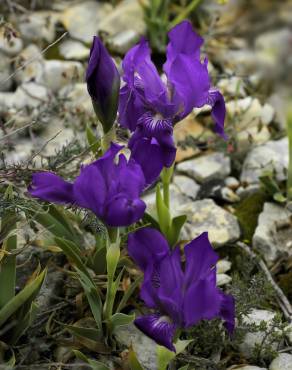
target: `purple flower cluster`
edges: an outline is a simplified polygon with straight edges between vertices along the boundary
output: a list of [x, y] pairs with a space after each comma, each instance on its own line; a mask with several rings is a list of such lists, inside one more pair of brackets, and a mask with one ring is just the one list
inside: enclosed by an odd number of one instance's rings
[[[201, 62], [200, 49], [204, 40], [194, 32], [189, 22], [183, 21], [169, 32], [169, 43], [167, 47], [167, 59], [163, 67], [165, 78], [161, 78], [150, 57], [150, 51], [147, 41], [143, 39], [127, 53], [123, 61], [123, 85], [120, 90], [120, 76], [114, 63], [98, 36], [94, 38], [86, 77], [88, 89], [96, 114], [106, 134], [112, 129], [118, 112], [118, 120], [121, 126], [130, 130], [131, 136], [128, 145], [131, 152], [129, 160], [120, 152], [123, 147], [112, 142], [110, 148], [96, 161], [81, 168], [80, 174], [73, 182], [69, 182], [50, 172], [40, 172], [33, 175], [32, 183], [28, 190], [32, 196], [53, 203], [77, 206], [90, 210], [109, 227], [120, 227], [132, 225], [143, 217], [146, 205], [140, 198], [144, 189], [155, 181], [164, 167], [170, 167], [174, 162], [176, 151], [173, 135], [173, 126], [188, 115], [194, 107], [200, 107], [208, 103], [212, 108], [212, 116], [215, 122], [215, 131], [224, 138], [225, 103], [222, 95], [211, 84], [207, 66], [207, 59]], [[211, 246], [205, 232], [184, 247], [185, 267], [181, 261], [181, 253], [178, 245], [172, 252], [164, 236], [156, 230], [149, 228], [143, 228], [129, 235], [128, 242], [128, 253], [144, 273], [144, 280], [141, 290], [141, 297], [153, 313], [135, 319], [136, 325], [147, 335], [170, 350], [174, 351], [173, 339], [178, 328], [187, 329], [203, 319], [222, 318], [230, 334], [234, 327], [234, 300], [216, 287], [216, 264], [218, 257]]]
[[233, 297], [222, 292], [216, 285], [216, 270], [215, 265], [218, 260], [218, 256], [214, 251], [208, 239], [207, 233], [203, 233], [184, 247], [185, 260], [185, 268], [182, 269], [179, 245], [171, 252], [166, 240], [156, 229], [144, 228], [130, 234], [128, 241], [128, 251], [130, 255], [144, 273], [144, 279], [141, 291], [141, 297], [149, 308], [155, 309], [154, 313], [136, 318], [135, 323], [138, 328], [157, 342], [175, 352], [172, 342], [177, 328], [189, 328], [204, 319], [210, 320], [216, 317], [222, 318], [230, 334], [234, 328], [234, 304]]
[[151, 182], [158, 176], [163, 167], [170, 167], [175, 159], [176, 150], [173, 138], [173, 126], [189, 114], [194, 107], [201, 107], [206, 104], [211, 105], [216, 132], [224, 137], [225, 102], [221, 93], [212, 87], [207, 68], [207, 59], [202, 63], [200, 59], [200, 49], [204, 40], [194, 32], [191, 25], [188, 21], [183, 21], [169, 32], [169, 43], [167, 47], [167, 59], [163, 67], [166, 78], [166, 82], [162, 81], [156, 68], [151, 60], [149, 47], [147, 41], [143, 39], [127, 53], [123, 61], [123, 78], [125, 85], [121, 88], [119, 107], [119, 123], [133, 132], [129, 145], [135, 159], [142, 167], [146, 175], [146, 181]]
[[32, 179], [32, 183], [28, 190], [32, 196], [54, 203], [61, 204], [73, 205], [88, 209], [94, 213], [109, 226], [128, 226], [138, 221], [143, 216], [146, 206], [144, 202], [139, 198], [145, 186], [145, 180], [141, 168], [132, 158], [128, 162], [123, 154], [120, 154], [118, 163], [115, 163], [115, 159], [122, 146], [112, 143], [111, 146], [103, 156], [89, 165], [83, 167], [79, 176], [75, 179], [74, 183], [67, 182], [55, 174], [48, 172], [40, 172], [33, 175]]

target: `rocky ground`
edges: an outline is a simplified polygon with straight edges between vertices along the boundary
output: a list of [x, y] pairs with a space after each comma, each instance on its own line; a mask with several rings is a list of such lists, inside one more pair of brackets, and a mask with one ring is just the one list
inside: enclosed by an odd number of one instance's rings
[[[251, 280], [255, 269], [262, 273], [268, 281], [272, 279], [276, 302], [262, 305], [255, 302], [244, 320], [251, 325], [264, 322], [266, 326], [262, 331], [246, 332], [239, 346], [226, 362], [225, 369], [258, 370], [292, 370], [292, 336], [288, 329], [292, 314], [292, 219], [291, 206], [286, 206], [263, 185], [263, 177], [271, 176], [282, 191], [287, 176], [288, 156], [288, 142], [285, 132], [284, 102], [289, 99], [292, 71], [292, 1], [230, 1], [223, 5], [211, 0], [203, 3], [194, 19], [206, 41], [204, 49], [209, 58], [210, 70], [214, 81], [224, 95], [227, 103], [227, 116], [226, 129], [229, 139], [226, 144], [213, 135], [208, 108], [197, 109], [175, 127], [175, 137], [179, 147], [171, 193], [172, 210], [174, 214], [188, 214], [188, 220], [183, 231], [184, 239], [191, 239], [208, 229], [211, 242], [221, 255], [217, 273], [218, 285], [232, 288], [237, 268], [246, 268], [238, 264], [234, 250], [238, 249], [257, 266], [249, 271]], [[73, 155], [75, 169], [88, 158], [84, 131], [88, 124], [100, 135], [84, 79], [92, 35], [101, 34], [119, 66], [124, 53], [147, 31], [139, 1], [129, 0], [117, 2], [79, 1], [15, 1], [2, 0], [2, 20], [0, 17], [0, 181], [16, 183], [24, 188], [21, 170], [33, 171], [39, 168], [53, 168], [68, 173]], [[29, 369], [38, 364], [38, 369], [68, 369], [65, 364], [71, 357], [67, 346], [53, 342], [58, 338], [53, 335], [44, 339], [38, 332], [40, 324], [45, 325], [50, 313], [62, 310], [64, 291], [62, 286], [64, 257], [38, 247], [33, 241], [40, 238], [29, 227], [22, 225], [19, 232], [24, 244], [28, 239], [32, 245], [24, 252], [23, 261], [30, 260], [28, 267], [39, 259], [44, 263], [50, 262], [50, 276], [40, 298], [41, 314], [32, 331], [33, 337], [19, 345], [18, 355], [23, 366]], [[118, 339], [126, 346], [131, 342], [146, 370], [156, 369], [154, 343], [131, 326], [122, 329]], [[282, 314], [282, 338], [275, 348], [273, 357], [254, 358], [254, 344], [262, 345], [268, 328], [273, 324], [276, 313]], [[73, 314], [73, 295], [66, 292], [67, 305], [64, 315]], [[155, 202], [155, 194], [150, 191], [144, 197], [151, 211]], [[194, 365], [193, 369], [214, 368], [208, 365]]]

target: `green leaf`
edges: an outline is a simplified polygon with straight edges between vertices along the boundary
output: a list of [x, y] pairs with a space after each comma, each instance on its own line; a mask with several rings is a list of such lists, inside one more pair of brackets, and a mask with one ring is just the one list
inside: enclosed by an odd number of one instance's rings
[[[20, 310], [17, 311], [16, 316], [21, 318], [21, 320], [18, 320], [17, 324], [15, 328], [13, 328], [13, 332], [11, 338], [9, 342], [11, 344], [16, 344], [18, 340], [32, 324], [34, 321], [36, 317], [38, 310], [38, 306], [33, 300], [31, 303], [23, 305], [20, 309]], [[29, 306], [28, 310], [25, 306]]]
[[132, 347], [129, 349], [128, 356], [128, 365], [130, 369], [131, 370], [144, 370], [137, 357], [135, 352], [134, 351]]
[[171, 220], [169, 210], [166, 206], [163, 200], [161, 193], [159, 183], [156, 188], [156, 204], [158, 219], [161, 231], [167, 237], [170, 228]]
[[55, 237], [55, 241], [56, 243], [62, 250], [68, 259], [69, 260], [74, 263], [75, 266], [86, 275], [90, 277], [88, 270], [82, 260], [82, 258], [79, 247], [74, 243], [71, 241], [57, 237]]
[[168, 25], [168, 30], [169, 30], [182, 21], [187, 18], [190, 13], [195, 10], [198, 6], [203, 0], [193, 0], [189, 2], [189, 4], [185, 7], [183, 9]]
[[91, 128], [87, 125], [86, 130], [86, 134], [88, 143], [93, 154], [97, 157], [98, 157], [99, 152], [101, 148], [101, 144], [99, 139], [97, 139]]
[[45, 268], [38, 277], [25, 287], [5, 305], [0, 311], [0, 326], [4, 324], [19, 308], [29, 300], [35, 298], [39, 291], [42, 285], [46, 275], [47, 270]]
[[166, 370], [170, 362], [188, 346], [193, 340], [176, 340], [178, 341], [174, 344], [176, 351], [177, 352], [173, 352], [162, 346], [157, 345], [157, 348], [158, 370]]
[[50, 206], [47, 212], [42, 208], [37, 209], [33, 212], [28, 210], [27, 213], [34, 220], [39, 223], [54, 235], [61, 238], [65, 238], [72, 241], [76, 240], [76, 236], [72, 230], [68, 229], [67, 220], [64, 224], [63, 219], [60, 218], [60, 213], [56, 218], [56, 208]]
[[116, 312], [119, 312], [124, 308], [128, 301], [131, 296], [140, 283], [143, 279], [143, 276], [139, 276], [127, 289], [124, 294], [117, 308]]
[[108, 277], [109, 279], [113, 279], [120, 256], [120, 248], [118, 243], [114, 243], [110, 245], [107, 251], [106, 257], [107, 265], [107, 271]]
[[94, 318], [98, 329], [101, 333], [102, 331], [102, 302], [99, 294], [95, 285], [91, 278], [84, 273], [76, 267], [77, 268], [75, 268], [78, 274], [79, 278], [79, 280], [84, 290], [86, 296]]
[[274, 200], [280, 203], [284, 203], [288, 200], [287, 199], [282, 193], [278, 192], [274, 194], [273, 197]]
[[157, 356], [158, 366], [158, 370], [166, 370], [169, 363], [175, 358], [176, 354], [173, 352], [162, 346], [157, 345]]
[[4, 241], [2, 247], [2, 251], [6, 251], [8, 254], [4, 256], [2, 260], [0, 260], [0, 309], [4, 307], [15, 295], [16, 271], [16, 254], [9, 254], [11, 251], [16, 250], [17, 246], [17, 235], [11, 235], [8, 239]]
[[149, 213], [145, 212], [143, 218], [143, 223], [150, 224], [151, 226], [152, 227], [158, 230], [160, 230], [160, 228], [159, 224], [155, 218], [151, 215]]
[[182, 367], [177, 370], [188, 370], [189, 365], [186, 365]]
[[83, 361], [91, 366], [92, 370], [110, 370], [107, 366], [102, 363], [98, 361], [87, 358], [83, 353], [77, 350], [73, 350], [74, 353], [77, 358]]
[[169, 233], [169, 243], [171, 246], [175, 246], [177, 243], [178, 242], [181, 230], [187, 219], [187, 216], [185, 215], [181, 215], [172, 219], [170, 232]]
[[96, 250], [91, 258], [90, 257], [91, 266], [93, 270], [97, 275], [104, 274], [106, 271], [106, 254], [107, 252], [106, 247], [103, 247]]
[[135, 314], [129, 315], [128, 315], [121, 313], [115, 313], [110, 319], [111, 329], [113, 333], [119, 326], [127, 325], [131, 323], [135, 318]]
[[71, 325], [64, 325], [64, 326], [70, 333], [79, 337], [83, 337], [89, 339], [93, 341], [96, 341], [101, 338], [101, 334], [100, 331], [94, 328], [90, 328], [82, 327]]

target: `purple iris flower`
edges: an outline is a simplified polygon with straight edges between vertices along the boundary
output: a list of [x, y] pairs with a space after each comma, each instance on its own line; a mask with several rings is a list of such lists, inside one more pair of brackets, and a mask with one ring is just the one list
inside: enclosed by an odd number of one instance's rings
[[101, 41], [98, 37], [94, 36], [92, 46], [90, 51], [90, 55], [86, 77], [88, 91], [91, 97], [94, 109], [98, 118], [103, 126], [105, 133], [109, 131], [115, 121], [117, 112], [120, 83], [120, 75], [111, 57]]
[[53, 173], [49, 172], [40, 172], [33, 175], [31, 186], [28, 189], [29, 193], [33, 196], [52, 203], [73, 205], [88, 209], [95, 213], [95, 215], [103, 220], [107, 225], [115, 227], [122, 226], [127, 226], [137, 221], [143, 216], [146, 206], [144, 202], [139, 198], [145, 186], [145, 178], [140, 166], [131, 158], [128, 163], [124, 155], [120, 153], [118, 164], [115, 160], [117, 154], [123, 147], [114, 143], [113, 142], [107, 152], [100, 158], [89, 165], [82, 167], [80, 174], [73, 183], [65, 181], [60, 177]]
[[147, 315], [138, 317], [135, 321], [136, 326], [159, 344], [175, 352], [173, 341], [176, 330], [180, 328], [189, 328], [204, 319], [208, 320], [218, 317], [222, 318], [230, 334], [234, 329], [234, 301], [232, 296], [223, 293], [216, 285], [216, 264], [218, 258], [209, 241], [207, 233], [203, 233], [184, 247], [185, 267], [182, 269], [180, 250], [178, 245], [172, 252], [166, 240], [156, 229], [144, 228], [129, 235], [128, 244], [128, 251], [130, 255], [144, 273], [144, 279], [141, 289], [141, 297], [149, 308], [154, 308], [154, 312]]
[[173, 138], [173, 126], [189, 114], [194, 107], [201, 107], [206, 104], [212, 105], [212, 116], [215, 122], [215, 131], [225, 138], [224, 130], [225, 108], [224, 98], [219, 91], [212, 87], [207, 68], [207, 58], [201, 63], [200, 56], [200, 48], [203, 43], [203, 39], [193, 31], [190, 21], [183, 21], [172, 29], [169, 33], [169, 43], [167, 47], [167, 60], [163, 67], [167, 81], [162, 81], [155, 66], [151, 60], [150, 51], [147, 41], [143, 39], [127, 53], [123, 61], [123, 79], [125, 84], [120, 90], [119, 113], [119, 120], [120, 124], [134, 132], [129, 144], [132, 151], [132, 155], [142, 167], [146, 175], [146, 179], [148, 183], [158, 176], [163, 166], [170, 167], [174, 160], [176, 151]]

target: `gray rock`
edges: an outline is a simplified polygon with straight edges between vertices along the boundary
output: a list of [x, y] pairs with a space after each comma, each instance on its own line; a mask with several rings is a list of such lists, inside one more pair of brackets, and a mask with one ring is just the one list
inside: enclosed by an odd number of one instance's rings
[[30, 42], [36, 42], [40, 40], [43, 40], [49, 43], [53, 42], [55, 38], [56, 34], [55, 26], [58, 20], [58, 13], [49, 11], [34, 11], [36, 12], [26, 13], [20, 16], [17, 22], [21, 34], [24, 39]]
[[43, 77], [44, 69], [44, 60], [41, 54], [41, 50], [34, 44], [30, 44], [24, 49], [21, 52], [17, 57], [15, 61], [15, 66], [14, 64], [15, 69], [19, 69], [15, 75], [14, 78], [17, 83], [20, 84], [27, 82], [31, 82], [44, 83]]
[[[51, 100], [51, 95], [47, 88], [43, 85], [32, 82], [27, 82], [18, 87], [16, 91], [12, 93], [0, 93], [0, 112], [6, 121], [9, 120], [14, 129], [17, 129], [27, 125], [30, 123], [34, 124], [33, 122], [36, 117], [38, 117], [37, 122], [44, 122], [45, 118], [49, 118], [43, 113]], [[21, 131], [17, 134], [21, 135], [23, 131]], [[40, 115], [41, 110], [43, 112], [41, 116]]]
[[146, 30], [146, 26], [144, 20], [144, 13], [140, 3], [136, 0], [125, 0], [120, 2], [118, 6], [101, 22], [98, 27], [99, 31], [104, 31], [111, 35], [114, 35], [125, 30], [130, 29], [135, 30], [142, 35]]
[[261, 366], [261, 368], [257, 366], [249, 365], [234, 365], [230, 367], [226, 370], [267, 370], [267, 368], [262, 368]]
[[59, 51], [60, 53], [65, 59], [70, 60], [84, 60], [88, 58], [90, 51], [90, 49], [88, 48], [82, 43], [78, 41], [72, 40], [66, 40], [62, 42], [61, 42], [59, 46]]
[[76, 83], [74, 84], [70, 84], [65, 86], [60, 90], [59, 95], [60, 98], [65, 100], [65, 108], [74, 114], [78, 111], [89, 117], [96, 117], [92, 106], [92, 102], [87, 90], [87, 83]]
[[9, 40], [5, 37], [4, 36], [4, 32], [1, 32], [1, 29], [0, 32], [0, 51], [7, 55], [8, 56], [13, 57], [15, 56], [22, 50], [23, 46], [23, 42], [21, 38], [19, 37], [13, 37], [8, 41]]
[[219, 152], [215, 152], [208, 155], [203, 156], [193, 159], [182, 162], [177, 165], [177, 170], [188, 175], [193, 178], [200, 183], [203, 183], [214, 178], [218, 179], [218, 178], [222, 179], [229, 175], [231, 170], [230, 165], [230, 158]]
[[114, 52], [120, 54], [124, 54], [134, 45], [139, 41], [140, 37], [139, 32], [138, 34], [135, 30], [129, 29], [131, 30], [126, 30], [108, 38], [107, 43], [110, 49]]
[[218, 275], [219, 274], [222, 274], [230, 270], [231, 268], [231, 262], [227, 260], [223, 259], [218, 261], [216, 266], [217, 270]]
[[240, 179], [242, 183], [243, 182], [248, 184], [259, 183], [259, 177], [263, 174], [264, 170], [275, 171], [277, 180], [282, 181], [286, 179], [286, 172], [288, 164], [288, 141], [287, 137], [283, 138], [283, 139], [275, 141], [270, 141], [263, 145], [253, 148], [248, 154], [244, 162]]
[[122, 326], [118, 328], [115, 335], [118, 341], [124, 345], [128, 347], [132, 346], [137, 356], [139, 361], [145, 370], [157, 370], [157, 356], [156, 352], [157, 346], [155, 342], [146, 336], [141, 332], [132, 324], [126, 326]]
[[[241, 352], [246, 358], [251, 358], [253, 350], [255, 345], [261, 343], [266, 333], [262, 331], [258, 331], [256, 332], [248, 332], [245, 336], [242, 343], [238, 346]], [[247, 324], [254, 324], [259, 325], [262, 321], [266, 323], [267, 327], [271, 326], [276, 314], [273, 312], [267, 310], [253, 309], [249, 314], [245, 316], [244, 321]], [[275, 348], [276, 350], [276, 343]]]
[[244, 87], [244, 83], [243, 79], [235, 76], [231, 76], [233, 77], [221, 79], [218, 83], [217, 85], [220, 90], [223, 94], [226, 93], [232, 96], [243, 97], [247, 96]]
[[0, 90], [1, 92], [5, 92], [10, 90], [12, 86], [12, 79], [8, 79], [11, 73], [11, 71], [10, 58], [0, 51]]
[[278, 255], [285, 252], [292, 256], [292, 238], [291, 217], [292, 213], [283, 207], [273, 203], [265, 203], [264, 208], [258, 219], [258, 224], [253, 237], [253, 246], [262, 253], [263, 256], [268, 263], [274, 262]]
[[273, 360], [269, 367], [269, 370], [292, 370], [292, 355], [287, 353], [282, 353], [278, 355], [278, 357]]
[[84, 80], [84, 75], [85, 73], [83, 65], [80, 62], [74, 61], [46, 60], [44, 67], [44, 79], [47, 86], [50, 89], [54, 92], [58, 92], [63, 86], [70, 84], [74, 82], [80, 82]]
[[189, 202], [186, 204], [182, 204], [177, 210], [182, 214], [187, 214], [188, 219], [184, 227], [184, 231], [188, 239], [193, 239], [203, 232], [208, 231], [209, 236], [211, 243], [215, 246], [220, 246], [236, 240], [240, 237], [240, 230], [238, 222], [235, 216], [220, 207], [211, 199], [205, 199], [193, 202]]
[[227, 113], [236, 120], [236, 134], [237, 144], [241, 152], [248, 150], [251, 144], [255, 145], [267, 142], [270, 138], [270, 133], [267, 126], [271, 121], [273, 117], [270, 111], [274, 109], [269, 105], [262, 106], [259, 100], [250, 96], [242, 99], [237, 99], [230, 101], [226, 104]]
[[20, 163], [28, 159], [31, 155], [32, 151], [34, 148], [34, 143], [29, 139], [25, 139], [19, 138], [16, 142], [12, 151], [4, 153], [5, 157], [5, 163], [9, 166], [18, 163]]
[[193, 200], [196, 199], [200, 186], [192, 179], [186, 176], [180, 175], [175, 175], [173, 179], [173, 184], [181, 194], [186, 196]]
[[217, 272], [216, 278], [217, 282], [217, 286], [220, 287], [230, 283], [232, 280], [232, 278], [228, 275], [223, 273], [219, 273], [219, 275]]
[[80, 3], [66, 8], [61, 15], [60, 19], [63, 24], [65, 28], [69, 33], [72, 38], [88, 43], [92, 42], [92, 37], [96, 34], [100, 24], [112, 10], [112, 6], [110, 4], [97, 2], [98, 1], [84, 1]]
[[228, 176], [230, 177], [227, 177], [224, 181], [226, 186], [232, 190], [235, 190], [240, 186], [240, 182], [234, 177]]

